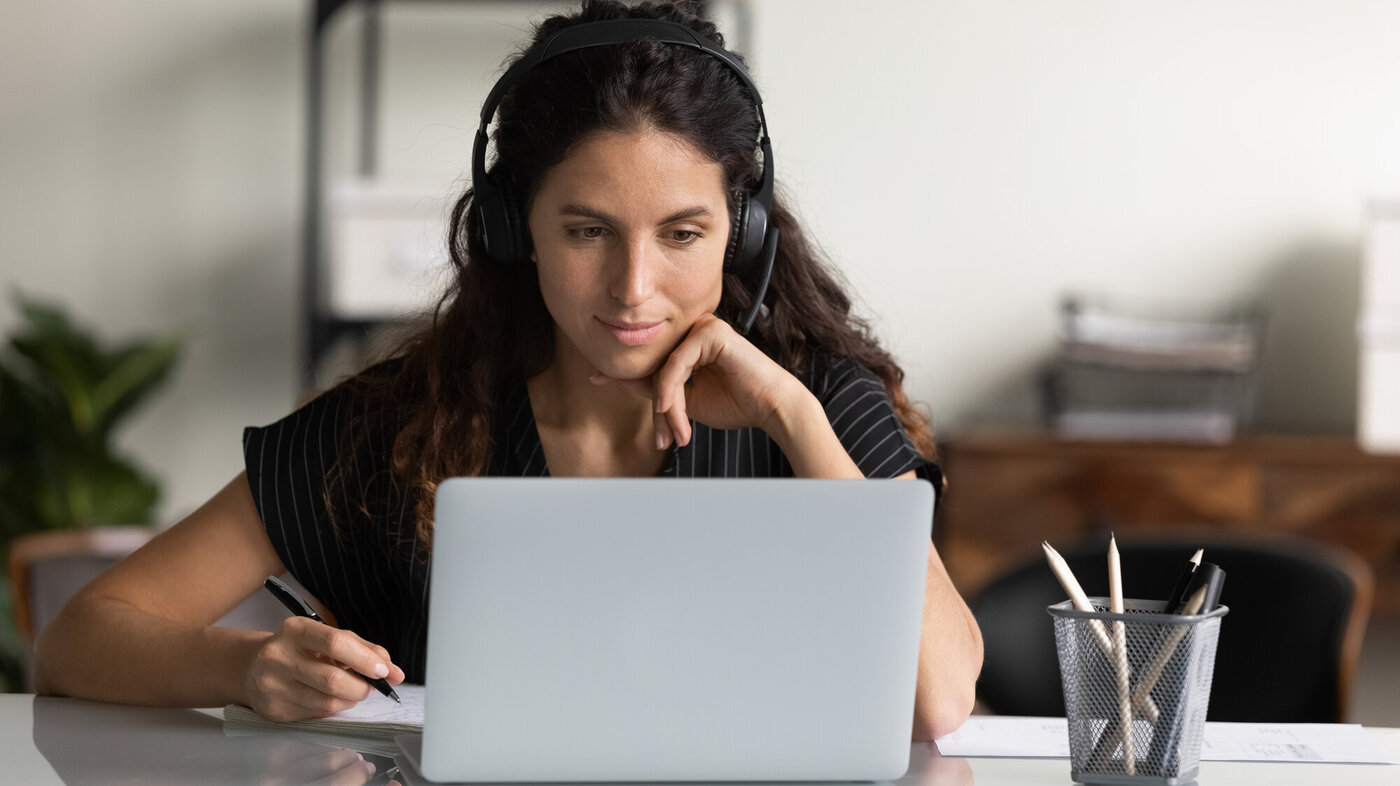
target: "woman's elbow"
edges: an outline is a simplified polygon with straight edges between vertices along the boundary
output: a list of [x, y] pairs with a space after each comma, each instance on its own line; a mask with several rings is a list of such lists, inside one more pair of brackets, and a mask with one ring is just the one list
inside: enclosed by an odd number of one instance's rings
[[972, 713], [975, 702], [975, 688], [964, 691], [960, 690], [946, 691], [939, 697], [929, 702], [916, 715], [912, 738], [916, 741], [936, 740], [959, 729]]
[[[917, 702], [913, 739], [921, 741], [938, 739], [957, 730], [974, 711], [976, 700], [976, 685], [983, 661], [983, 644], [979, 628], [969, 613], [969, 637], [963, 656], [952, 663], [942, 663], [942, 679], [932, 678], [921, 680], [922, 685], [929, 686], [921, 701]], [[926, 672], [931, 677], [935, 672]]]
[[38, 633], [32, 651], [32, 668], [30, 676], [35, 693], [41, 695], [63, 695], [61, 654], [65, 647], [54, 639], [62, 637], [62, 614]]
[[83, 654], [100, 650], [84, 634], [93, 629], [91, 602], [85, 596], [85, 592], [81, 591], [68, 601], [56, 616], [37, 633], [32, 652], [31, 680], [34, 691], [40, 695], [77, 695], [83, 691], [76, 685], [81, 682], [80, 674], [83, 663]]

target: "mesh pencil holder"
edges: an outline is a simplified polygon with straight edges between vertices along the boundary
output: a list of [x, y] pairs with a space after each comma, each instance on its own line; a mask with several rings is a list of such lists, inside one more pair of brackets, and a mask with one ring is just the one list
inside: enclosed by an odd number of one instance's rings
[[1077, 611], [1068, 600], [1046, 608], [1053, 618], [1066, 711], [1073, 780], [1088, 784], [1188, 784], [1196, 780], [1221, 619], [1229, 611], [1224, 605], [1206, 614], [1188, 616], [1160, 614], [1161, 601], [1124, 600], [1125, 613], [1110, 613], [1108, 598], [1089, 598], [1096, 611]]

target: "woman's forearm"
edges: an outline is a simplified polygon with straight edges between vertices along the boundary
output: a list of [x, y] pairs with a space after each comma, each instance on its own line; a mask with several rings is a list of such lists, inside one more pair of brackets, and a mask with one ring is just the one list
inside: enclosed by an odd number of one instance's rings
[[847, 452], [835, 433], [821, 404], [813, 394], [794, 379], [794, 392], [774, 410], [762, 427], [784, 453], [798, 478], [864, 478], [863, 474]]
[[41, 633], [35, 647], [35, 687], [38, 693], [74, 696], [118, 703], [185, 707], [220, 706], [230, 703], [247, 703], [242, 680], [257, 650], [270, 632], [228, 629], [176, 621], [156, 616], [114, 598], [77, 596]]
[[924, 619], [918, 669], [913, 737], [916, 741], [936, 739], [958, 729], [971, 713], [975, 702], [975, 687], [983, 659], [983, 642], [979, 627], [967, 606], [953, 585], [936, 550], [930, 546], [925, 598]]

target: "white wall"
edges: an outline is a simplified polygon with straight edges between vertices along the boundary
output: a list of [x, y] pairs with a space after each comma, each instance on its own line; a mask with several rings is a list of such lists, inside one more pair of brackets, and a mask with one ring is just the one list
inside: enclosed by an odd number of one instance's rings
[[1398, 3], [1312, 0], [957, 0], [815, 5], [797, 0], [756, 2], [756, 46], [782, 173], [828, 248], [856, 283], [909, 370], [914, 390], [946, 428], [980, 416], [1029, 418], [1035, 412], [1031, 372], [1053, 348], [1054, 300], [1071, 289], [1137, 299], [1263, 299], [1274, 316], [1258, 404], [1261, 421], [1284, 429], [1350, 431], [1355, 418], [1355, 313], [1360, 223], [1365, 198], [1400, 185]]
[[56, 3], [4, 0], [0, 2], [0, 258], [4, 292], [0, 294], [0, 330], [15, 325], [10, 289], [57, 301], [111, 340], [184, 329], [192, 336], [173, 383], [131, 421], [120, 438], [140, 462], [164, 480], [163, 519], [185, 513], [233, 477], [241, 465], [241, 427], [275, 419], [295, 397], [294, 355], [298, 340], [296, 272], [302, 169], [302, 7], [282, 0], [189, 3], [176, 0], [84, 0]]
[[[910, 1], [760, 0], [750, 3], [752, 58], [775, 138], [778, 173], [821, 242], [855, 285], [944, 432], [979, 418], [1030, 419], [1035, 411], [1033, 373], [1053, 349], [1054, 303], [1067, 290], [1151, 299], [1265, 300], [1274, 317], [1259, 406], [1266, 425], [1297, 430], [1350, 431], [1355, 417], [1355, 315], [1360, 217], [1368, 195], [1400, 192], [1399, 136], [1400, 3], [1305, 0], [968, 0]], [[280, 0], [192, 3], [181, 0], [0, 1], [0, 260], [4, 286], [58, 299], [113, 338], [184, 327], [193, 337], [174, 384], [123, 435], [124, 444], [166, 481], [166, 520], [190, 510], [238, 470], [240, 428], [276, 419], [297, 399], [305, 7]], [[465, 6], [429, 4], [396, 30], [434, 30], [388, 78], [392, 93], [383, 151], [386, 166], [451, 182], [464, 170], [479, 103], [502, 51], [481, 42], [482, 26], [501, 31], [501, 47], [521, 28], [491, 9], [453, 29], [446, 20]], [[465, 43], [437, 76], [411, 59], [452, 53], [455, 30]], [[0, 330], [14, 325], [12, 306], [0, 300]], [[429, 113], [417, 108], [420, 97], [444, 102]], [[341, 131], [352, 116], [336, 105]], [[349, 149], [338, 136], [332, 157]]]

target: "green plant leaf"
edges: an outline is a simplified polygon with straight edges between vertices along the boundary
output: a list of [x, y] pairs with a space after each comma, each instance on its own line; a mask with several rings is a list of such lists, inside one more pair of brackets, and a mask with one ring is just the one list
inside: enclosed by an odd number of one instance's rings
[[135, 345], [112, 355], [110, 371], [92, 388], [91, 397], [95, 431], [108, 434], [114, 425], [166, 379], [177, 358], [182, 340], [172, 337], [151, 343]]
[[56, 397], [63, 402], [78, 433], [90, 433], [95, 430], [96, 421], [92, 398], [92, 389], [102, 374], [101, 352], [90, 334], [75, 327], [61, 311], [21, 296], [17, 298], [26, 323], [23, 331], [11, 339], [11, 346], [32, 364], [33, 387], [47, 397]]
[[152, 511], [159, 497], [158, 487], [153, 481], [130, 463], [104, 453], [83, 457], [70, 467], [66, 479], [65, 489], [73, 525], [84, 527], [151, 523]]
[[5, 542], [20, 532], [64, 527], [149, 523], [159, 493], [156, 484], [132, 464], [114, 453], [109, 440], [113, 425], [153, 392], [169, 375], [181, 342], [178, 337], [136, 342], [114, 350], [101, 347], [90, 332], [76, 327], [62, 310], [16, 294], [25, 321], [8, 342], [13, 351], [0, 356], [0, 470], [0, 541]]

